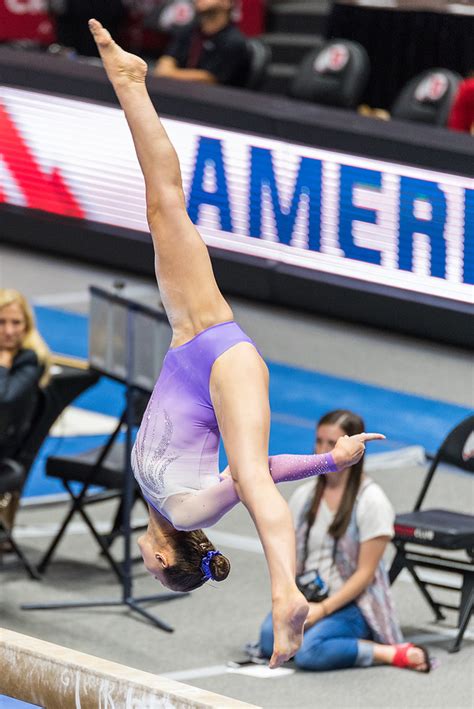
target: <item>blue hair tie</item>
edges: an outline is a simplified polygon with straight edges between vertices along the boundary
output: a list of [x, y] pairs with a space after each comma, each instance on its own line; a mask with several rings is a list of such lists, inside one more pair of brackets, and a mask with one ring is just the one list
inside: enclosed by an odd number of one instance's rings
[[213, 550], [207, 552], [205, 556], [201, 559], [200, 568], [202, 572], [205, 580], [214, 579], [214, 578], [210, 569], [210, 564], [211, 560], [214, 556], [221, 555], [221, 552], [217, 550]]

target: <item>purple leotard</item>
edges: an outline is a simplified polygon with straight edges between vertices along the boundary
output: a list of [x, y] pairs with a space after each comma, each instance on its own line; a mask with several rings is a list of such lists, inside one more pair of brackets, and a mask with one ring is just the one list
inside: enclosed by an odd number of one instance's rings
[[[254, 344], [233, 320], [207, 328], [187, 343], [167, 351], [160, 375], [157, 381], [143, 418], [132, 453], [132, 469], [145, 498], [178, 529], [193, 529], [212, 525], [229, 509], [239, 501], [231, 478], [220, 482], [218, 463], [220, 436], [217, 420], [210, 395], [209, 386], [212, 367], [217, 358], [230, 348], [243, 342]], [[337, 470], [331, 454], [306, 456], [290, 455], [273, 456], [269, 458], [269, 469], [275, 483], [304, 478]]]
[[211, 369], [216, 359], [234, 345], [243, 342], [254, 344], [233, 320], [215, 325], [203, 331], [186, 343], [168, 351], [138, 433], [132, 455], [132, 465], [135, 476], [146, 498], [159, 510], [169, 495], [204, 489], [219, 482], [218, 460], [220, 436], [217, 422], [209, 391]]

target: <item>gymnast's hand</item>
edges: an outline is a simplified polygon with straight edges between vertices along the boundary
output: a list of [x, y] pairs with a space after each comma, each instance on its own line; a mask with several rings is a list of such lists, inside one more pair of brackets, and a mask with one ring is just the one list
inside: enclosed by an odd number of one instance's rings
[[339, 471], [352, 466], [359, 462], [364, 454], [365, 450], [365, 443], [368, 441], [385, 439], [384, 435], [376, 433], [362, 433], [351, 436], [345, 435], [337, 440], [335, 448], [330, 452]]

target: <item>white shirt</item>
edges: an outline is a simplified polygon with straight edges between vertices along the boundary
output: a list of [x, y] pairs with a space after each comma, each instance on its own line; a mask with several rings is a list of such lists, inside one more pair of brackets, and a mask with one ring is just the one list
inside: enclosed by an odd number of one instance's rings
[[[344, 583], [333, 561], [334, 538], [328, 534], [328, 530], [335, 516], [335, 511], [331, 511], [324, 499], [320, 503], [315, 521], [311, 529], [308, 541], [308, 553], [304, 567], [305, 571], [318, 569], [321, 577], [329, 586], [331, 595], [340, 589]], [[381, 487], [373, 481], [363, 491], [357, 503], [356, 514], [356, 521], [359, 532], [359, 543], [381, 536], [393, 537], [395, 513], [391, 504]], [[303, 508], [308, 499], [314, 492], [314, 481], [300, 485], [291, 497], [289, 504], [295, 527], [298, 523]]]

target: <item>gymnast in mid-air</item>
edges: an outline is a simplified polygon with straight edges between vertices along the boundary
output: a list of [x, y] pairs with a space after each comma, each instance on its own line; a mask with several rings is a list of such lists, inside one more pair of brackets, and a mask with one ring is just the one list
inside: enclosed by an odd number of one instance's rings
[[[366, 433], [340, 438], [331, 454], [306, 456], [288, 455], [268, 456], [270, 417], [267, 367], [253, 342], [234, 321], [232, 310], [218, 289], [206, 246], [187, 214], [178, 158], [150, 99], [145, 84], [147, 65], [142, 59], [121, 49], [97, 20], [90, 20], [89, 26], [129, 126], [145, 181], [147, 214], [155, 252], [155, 268], [162, 300], [172, 329], [172, 341], [139, 430], [132, 454], [133, 471], [149, 507], [149, 529], [138, 541], [147, 570], [165, 586], [176, 591], [191, 591], [210, 579], [221, 581], [229, 574], [230, 562], [210, 542], [201, 529], [213, 525], [241, 500], [253, 519], [264, 550], [270, 574], [274, 636], [274, 651], [269, 666], [278, 667], [294, 655], [301, 643], [309, 605], [295, 584], [295, 537], [289, 508], [274, 483], [338, 471], [354, 465], [363, 456], [366, 442], [384, 436]], [[220, 477], [217, 459], [220, 435], [223, 440], [229, 466]]]

